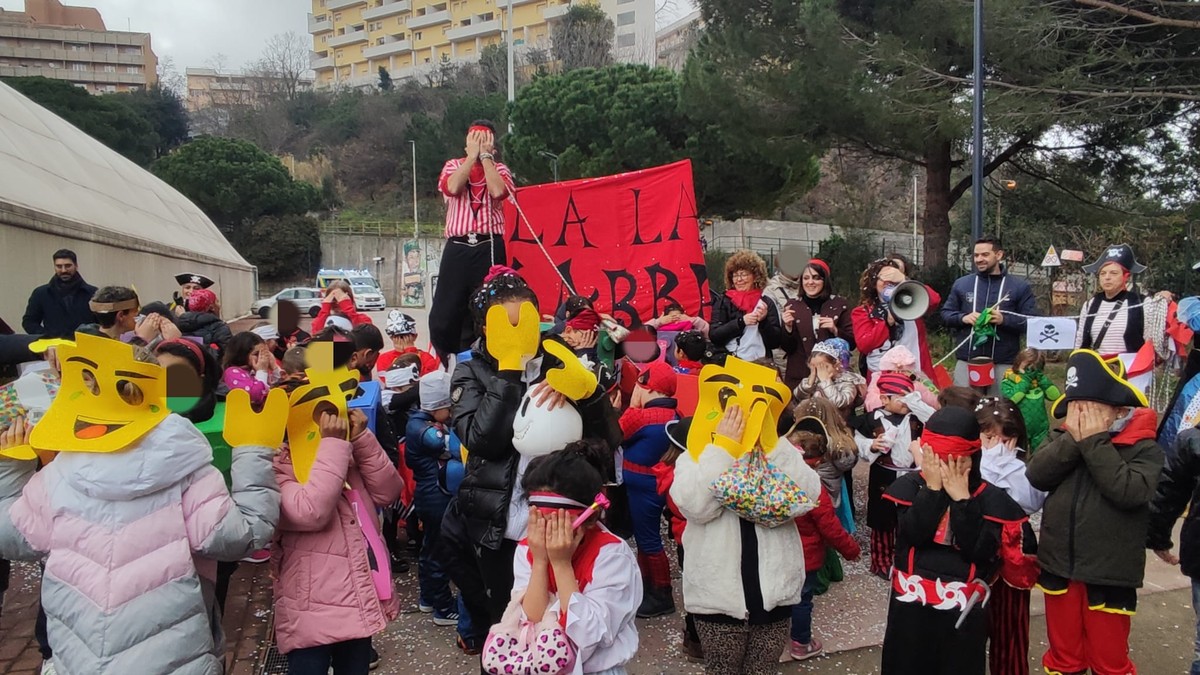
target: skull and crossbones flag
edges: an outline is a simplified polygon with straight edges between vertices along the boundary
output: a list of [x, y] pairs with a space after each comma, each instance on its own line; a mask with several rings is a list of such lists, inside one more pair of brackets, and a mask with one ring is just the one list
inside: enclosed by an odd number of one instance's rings
[[1077, 325], [1077, 319], [1073, 317], [1039, 317], [1028, 319], [1026, 340], [1029, 347], [1040, 350], [1069, 350], [1074, 348]]

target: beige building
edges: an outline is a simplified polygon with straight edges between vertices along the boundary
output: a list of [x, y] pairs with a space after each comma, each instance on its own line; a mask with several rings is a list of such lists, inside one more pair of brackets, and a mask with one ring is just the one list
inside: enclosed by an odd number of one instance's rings
[[703, 26], [700, 11], [696, 10], [659, 29], [656, 35], [657, 66], [680, 72], [683, 68], [691, 49], [699, 39]]
[[150, 34], [108, 30], [98, 11], [93, 8], [64, 6], [57, 0], [25, 0], [25, 12], [0, 11], [0, 77], [39, 76], [68, 81], [93, 93], [111, 93], [144, 88], [157, 82], [157, 59], [151, 47]]
[[187, 95], [186, 104], [189, 112], [197, 112], [209, 108], [232, 109], [240, 107], [251, 107], [257, 104], [262, 97], [280, 92], [289, 87], [294, 87], [298, 90], [307, 90], [312, 88], [313, 80], [303, 77], [291, 80], [281, 77], [274, 77], [257, 73], [224, 72], [209, 68], [187, 68], [185, 71], [187, 87]]
[[[418, 76], [433, 70], [444, 58], [455, 63], [476, 62], [485, 46], [503, 43], [507, 27], [509, 0], [312, 0], [312, 11], [309, 16], [309, 32], [313, 38], [312, 64], [318, 87], [338, 86], [359, 87], [377, 85], [379, 68], [384, 67], [394, 79]], [[616, 30], [614, 53], [619, 60], [654, 64], [654, 0], [599, 0], [599, 4], [612, 19]], [[572, 0], [511, 0], [514, 53], [530, 48], [549, 49], [553, 22], [568, 12]]]

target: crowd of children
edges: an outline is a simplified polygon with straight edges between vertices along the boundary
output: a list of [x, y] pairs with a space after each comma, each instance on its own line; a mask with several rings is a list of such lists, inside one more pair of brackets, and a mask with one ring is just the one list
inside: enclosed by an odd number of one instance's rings
[[[1041, 660], [1047, 673], [1133, 673], [1127, 642], [1143, 574], [1151, 508], [1165, 456], [1155, 439], [1157, 417], [1121, 362], [1084, 348], [1070, 354], [1062, 389], [1047, 376], [1045, 355], [1024, 349], [998, 384], [1002, 396], [983, 398], [972, 388], [936, 387], [922, 319], [895, 320], [887, 300], [908, 271], [907, 261], [877, 260], [864, 273], [858, 307], [828, 292], [829, 265], [813, 259], [787, 288], [766, 291], [765, 263], [750, 251], [732, 256], [712, 325], [669, 302], [654, 320], [625, 327], [582, 295], [569, 296], [551, 315], [517, 271], [494, 265], [466, 307], [477, 339], [464, 353], [435, 355], [418, 347], [417, 321], [395, 309], [381, 330], [355, 309], [349, 285], [332, 284], [309, 337], [267, 322], [216, 344], [175, 335], [168, 317], [140, 308], [132, 289], [103, 289], [92, 304], [99, 328], [48, 350], [61, 389], [48, 409], [10, 416], [0, 437], [0, 558], [45, 560], [42, 591], [49, 651], [44, 673], [223, 673], [220, 618], [232, 563], [257, 553], [271, 560], [275, 639], [293, 674], [363, 675], [380, 660], [371, 642], [401, 610], [392, 575], [405, 569], [406, 543], [416, 548], [417, 606], [487, 673], [625, 673], [638, 652], [638, 619], [677, 616], [682, 596], [682, 651], [714, 675], [775, 672], [780, 661], [805, 661], [825, 652], [813, 602], [862, 552], [853, 533], [869, 528], [869, 570], [889, 588], [881, 672], [1027, 675], [1031, 588], [1045, 592], [1049, 648]], [[1186, 489], [1158, 496], [1152, 542], [1169, 556], [1169, 527]], [[223, 475], [214, 464], [214, 444], [197, 428], [220, 414], [231, 460]], [[865, 514], [855, 507], [854, 476], [866, 473]], [[207, 310], [211, 290], [190, 291]], [[1173, 482], [1191, 480], [1174, 466]]]

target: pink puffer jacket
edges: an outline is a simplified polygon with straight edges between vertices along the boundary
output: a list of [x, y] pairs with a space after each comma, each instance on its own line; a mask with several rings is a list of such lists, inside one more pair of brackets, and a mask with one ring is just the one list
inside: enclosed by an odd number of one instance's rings
[[[275, 473], [281, 489], [281, 514], [271, 561], [274, 580], [276, 638], [280, 652], [368, 637], [382, 630], [398, 613], [398, 599], [381, 602], [371, 580], [364, 536], [351, 506], [343, 494], [346, 482], [357, 491], [363, 500], [382, 506], [395, 502], [403, 485], [397, 472], [370, 430], [352, 442], [322, 438], [307, 484], [300, 484], [295, 477], [290, 455], [286, 448], [275, 457]], [[377, 513], [370, 513], [371, 525], [379, 530]]]

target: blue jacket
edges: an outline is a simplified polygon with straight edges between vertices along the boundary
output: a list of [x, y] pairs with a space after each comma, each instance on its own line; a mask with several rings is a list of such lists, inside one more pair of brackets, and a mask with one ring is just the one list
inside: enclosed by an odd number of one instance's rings
[[448, 494], [439, 483], [442, 465], [448, 460], [450, 431], [445, 427], [437, 424], [429, 413], [419, 409], [412, 411], [408, 419], [406, 431], [405, 463], [413, 471], [417, 498], [448, 497]]
[[[964, 340], [971, 332], [971, 327], [963, 325], [962, 319], [967, 315], [995, 305], [1000, 300], [1002, 284], [1005, 299], [1000, 305], [1000, 310], [1031, 316], [1038, 315], [1037, 301], [1030, 286], [1026, 280], [1006, 272], [1001, 275], [990, 276], [976, 273], [962, 277], [955, 282], [940, 311], [944, 323], [954, 331], [956, 343]], [[1011, 364], [1020, 350], [1022, 337], [1026, 330], [1026, 318], [1005, 313], [1003, 317], [1003, 323], [997, 326], [997, 338], [988, 340], [978, 347], [973, 347], [973, 341], [966, 342], [956, 352], [956, 357], [963, 362], [977, 356], [990, 357], [996, 364]]]

